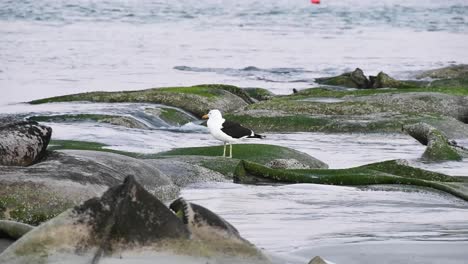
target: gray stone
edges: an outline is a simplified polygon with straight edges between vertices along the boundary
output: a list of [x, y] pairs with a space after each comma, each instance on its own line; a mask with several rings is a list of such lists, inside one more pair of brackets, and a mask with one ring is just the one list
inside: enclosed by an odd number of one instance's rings
[[468, 65], [466, 64], [462, 64], [458, 65], [453, 65], [446, 67], [425, 71], [417, 75], [418, 76], [415, 77], [419, 79], [424, 78], [443, 79], [468, 77]]
[[318, 256], [314, 257], [308, 264], [327, 264], [327, 262], [320, 257]]
[[18, 222], [5, 220], [0, 220], [0, 238], [6, 238], [15, 240], [18, 239], [28, 232], [34, 228], [33, 226], [26, 224]]
[[157, 169], [140, 160], [130, 157], [112, 153], [92, 151], [73, 150], [51, 151], [43, 162], [27, 167], [0, 167], [1, 174], [0, 181], [0, 218], [8, 219], [36, 225], [83, 201], [100, 195], [109, 187], [120, 183], [125, 177], [132, 175], [150, 192], [155, 194], [159, 199], [167, 201], [176, 198], [180, 190], [171, 180]]
[[350, 76], [351, 80], [355, 83], [358, 88], [369, 88], [369, 81], [360, 68], [356, 68], [351, 74]]
[[128, 176], [124, 182], [109, 189], [99, 198], [93, 198], [74, 208], [69, 210], [29, 232], [0, 254], [0, 263], [56, 263], [63, 260], [94, 264], [118, 259], [120, 262], [131, 263], [137, 259], [141, 261], [146, 259], [155, 263], [201, 263], [270, 263], [268, 259], [254, 246], [245, 240], [217, 234], [209, 231], [212, 225], [206, 222], [221, 218], [207, 209], [199, 206], [195, 209], [198, 215], [204, 217], [197, 227], [197, 236], [193, 235], [188, 223], [183, 221], [183, 217], [176, 214], [139, 184], [133, 176]]
[[16, 122], [4, 124], [0, 126], [0, 165], [13, 166], [28, 166], [37, 162], [43, 158], [45, 154], [47, 146], [50, 140], [52, 132], [52, 128], [41, 125], [36, 122], [25, 121], [23, 122]]

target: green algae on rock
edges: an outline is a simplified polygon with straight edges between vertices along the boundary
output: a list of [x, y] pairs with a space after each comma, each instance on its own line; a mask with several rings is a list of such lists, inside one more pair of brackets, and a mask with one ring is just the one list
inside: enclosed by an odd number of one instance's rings
[[468, 77], [468, 65], [464, 64], [461, 64], [457, 65], [453, 65], [441, 68], [424, 71], [415, 77], [419, 79], [423, 78], [442, 79], [447, 79], [464, 77]]
[[[235, 144], [233, 151], [233, 158], [238, 160], [242, 159], [264, 164], [276, 159], [286, 158], [289, 159], [295, 159], [304, 164], [312, 168], [327, 168], [326, 164], [306, 154], [289, 148], [272, 145], [262, 144]], [[221, 156], [223, 151], [223, 146], [211, 146], [209, 147], [203, 147], [181, 148], [176, 149], [160, 153], [157, 155], [161, 157], [168, 156], [193, 156], [191, 155], [200, 156]]]
[[180, 108], [201, 117], [211, 109], [218, 109], [224, 112], [234, 111], [253, 102], [246, 92], [240, 88], [234, 86], [224, 85], [198, 85], [189, 87], [166, 87], [135, 91], [107, 92], [92, 92], [53, 97], [31, 101], [30, 104], [38, 104], [56, 102], [87, 101], [94, 102], [138, 102], [157, 103]]
[[390, 184], [411, 185], [431, 188], [451, 194], [464, 200], [468, 201], [468, 180], [464, 177], [455, 177], [416, 168], [409, 166], [403, 161], [396, 160], [376, 163], [354, 168], [344, 169], [320, 169], [292, 170], [272, 169], [257, 163], [243, 160], [239, 164], [235, 172], [235, 182], [242, 183], [256, 184], [265, 182], [290, 183], [307, 183], [335, 185], [357, 186], [383, 184]]
[[322, 78], [316, 78], [315, 81], [320, 84], [326, 85], [337, 86], [352, 88], [364, 89], [379, 88], [409, 88], [416, 87], [415, 82], [410, 82], [400, 81], [395, 79], [391, 77], [387, 74], [383, 72], [379, 72], [377, 76], [369, 76], [369, 79], [365, 76], [362, 70], [357, 68], [352, 72], [347, 72], [337, 76]]
[[[256, 130], [261, 131], [293, 132], [300, 131], [337, 132], [392, 132], [401, 133], [401, 126], [419, 122], [428, 122], [450, 132], [455, 131], [460, 132], [461, 137], [468, 135], [468, 126], [464, 124], [468, 119], [468, 89], [430, 88], [410, 89], [376, 89], [350, 90], [326, 88], [305, 89], [293, 95], [283, 96], [278, 96], [270, 100], [256, 103], [235, 112], [224, 115], [229, 119], [239, 122]], [[339, 100], [319, 100], [322, 98], [339, 98]]]
[[159, 117], [163, 120], [170, 125], [176, 126], [180, 126], [190, 122], [195, 121], [195, 119], [191, 116], [177, 109], [165, 107], [160, 108], [160, 113]]
[[262, 88], [243, 88], [243, 89], [250, 97], [260, 101], [268, 100], [276, 96], [273, 93], [266, 89]]
[[462, 160], [462, 154], [457, 151], [456, 145], [448, 140], [444, 133], [429, 125], [425, 123], [419, 123], [415, 124], [409, 125], [403, 127], [403, 130], [420, 142], [422, 144], [428, 146], [422, 156], [423, 159], [434, 162], [438, 161], [442, 161], [453, 160], [458, 161]]

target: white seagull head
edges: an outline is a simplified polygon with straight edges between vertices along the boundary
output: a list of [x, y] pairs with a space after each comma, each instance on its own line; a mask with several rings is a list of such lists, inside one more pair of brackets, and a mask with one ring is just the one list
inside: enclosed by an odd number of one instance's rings
[[203, 119], [220, 120], [222, 119], [222, 115], [220, 111], [216, 109], [212, 109], [214, 110], [210, 110], [208, 114], [207, 114], [202, 117]]

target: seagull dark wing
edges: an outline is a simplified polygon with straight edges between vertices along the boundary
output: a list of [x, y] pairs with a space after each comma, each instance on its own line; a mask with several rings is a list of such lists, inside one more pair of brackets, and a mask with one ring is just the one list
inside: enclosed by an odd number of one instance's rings
[[246, 128], [235, 122], [234, 122], [226, 120], [225, 121], [222, 125], [221, 131], [230, 136], [233, 138], [239, 138], [251, 136], [253, 133], [250, 129]]

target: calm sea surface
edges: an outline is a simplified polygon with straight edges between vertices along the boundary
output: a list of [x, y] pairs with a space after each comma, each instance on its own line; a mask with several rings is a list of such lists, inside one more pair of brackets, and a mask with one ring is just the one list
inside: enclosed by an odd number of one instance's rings
[[321, 5], [312, 5], [309, 0], [237, 0], [131, 1], [77, 0], [73, 1], [43, 0], [26, 1], [0, 0], [0, 103], [24, 101], [47, 96], [97, 90], [124, 90], [177, 85], [191, 85], [203, 83], [227, 83], [236, 85], [265, 87], [279, 93], [290, 93], [292, 88], [311, 87], [314, 77], [327, 76], [360, 67], [369, 75], [382, 70], [400, 78], [411, 77], [411, 72], [456, 63], [468, 63], [468, 2], [464, 0], [408, 0], [404, 1], [384, 0], [323, 0]]

